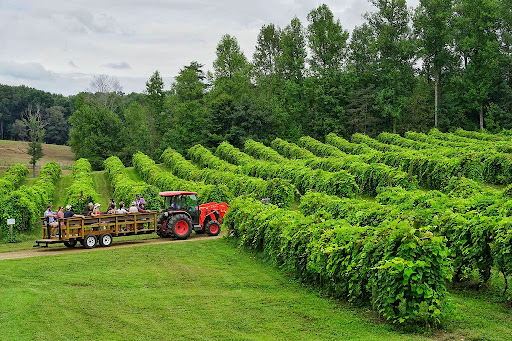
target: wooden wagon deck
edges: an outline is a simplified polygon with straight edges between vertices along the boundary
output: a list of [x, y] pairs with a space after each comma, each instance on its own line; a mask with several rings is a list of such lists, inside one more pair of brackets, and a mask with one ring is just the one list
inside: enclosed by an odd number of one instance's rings
[[93, 235], [100, 239], [101, 236], [108, 234], [113, 237], [154, 233], [157, 229], [157, 211], [152, 211], [141, 213], [111, 214], [106, 214], [95, 217], [86, 217], [84, 218], [78, 217], [58, 219], [59, 225], [55, 230], [56, 237], [50, 236], [50, 229], [49, 225], [43, 225], [43, 234], [42, 239], [36, 240], [34, 247], [48, 247], [49, 244], [64, 243], [68, 246], [78, 241], [82, 242], [86, 236]]

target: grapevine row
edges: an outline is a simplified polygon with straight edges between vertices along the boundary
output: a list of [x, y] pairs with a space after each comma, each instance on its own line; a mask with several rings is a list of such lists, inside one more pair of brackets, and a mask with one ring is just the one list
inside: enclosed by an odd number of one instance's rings
[[8, 232], [7, 219], [15, 219], [15, 224], [13, 228], [15, 236], [22, 232], [30, 231], [53, 198], [56, 183], [59, 179], [61, 174], [61, 170], [58, 164], [54, 162], [49, 162], [42, 167], [39, 176], [34, 182], [32, 186], [22, 186], [17, 190], [13, 191], [0, 205], [0, 237], [5, 240]]
[[415, 178], [410, 176], [406, 173], [381, 163], [367, 163], [362, 161], [361, 157], [354, 155], [349, 155], [332, 146], [324, 144], [310, 137], [302, 137], [300, 140], [301, 145], [307, 148], [302, 148], [292, 143], [280, 139], [276, 139], [271, 143], [272, 147], [282, 155], [289, 158], [299, 158], [304, 159], [305, 164], [310, 167], [316, 169], [322, 169], [326, 171], [334, 171], [345, 170], [353, 174], [361, 192], [373, 196], [374, 196], [378, 187], [385, 186], [400, 186], [404, 188], [411, 189], [416, 188], [417, 184]]
[[193, 181], [202, 181], [208, 184], [220, 185], [225, 184], [229, 189], [233, 196], [239, 196], [245, 194], [253, 194], [257, 199], [269, 198], [271, 202], [281, 206], [289, 206], [294, 202], [295, 194], [295, 188], [289, 181], [277, 178], [266, 180], [232, 172], [215, 170], [210, 168], [200, 169], [187, 160], [172, 148], [167, 148], [162, 155], [162, 159], [165, 165], [178, 177]]
[[275, 262], [307, 282], [313, 282], [325, 287], [334, 296], [372, 307], [384, 317], [394, 323], [402, 324], [425, 323], [433, 325], [438, 323], [442, 313], [446, 288], [446, 282], [450, 277], [450, 267], [447, 259], [448, 251], [441, 237], [436, 237], [430, 232], [414, 228], [407, 222], [396, 223], [390, 222], [386, 227], [376, 228], [352, 226], [342, 220], [325, 220], [312, 216], [305, 216], [299, 212], [281, 209], [273, 205], [264, 205], [250, 199], [238, 198], [233, 201], [225, 219], [225, 223], [231, 233], [243, 246], [264, 252]]
[[343, 151], [348, 153], [361, 155], [368, 162], [378, 162], [383, 163], [401, 170], [417, 177], [418, 183], [425, 187], [432, 189], [444, 189], [453, 177], [465, 176], [471, 179], [477, 179], [481, 178], [481, 166], [468, 160], [466, 167], [461, 167], [462, 159], [450, 159], [445, 157], [435, 156], [429, 156], [419, 153], [414, 153], [408, 150], [401, 152], [383, 152], [370, 148], [365, 142], [372, 142], [372, 139], [360, 134], [354, 134], [353, 140], [361, 143], [350, 142], [332, 133], [326, 136], [326, 143], [334, 146]]
[[92, 168], [90, 163], [86, 158], [82, 158], [74, 162], [72, 170], [72, 180], [70, 185], [67, 190], [67, 194], [65, 202], [73, 207], [78, 212], [82, 211], [90, 201], [94, 203], [98, 201], [98, 195], [95, 189], [94, 181], [92, 175]]
[[9, 167], [4, 174], [2, 178], [0, 178], [0, 194], [2, 197], [6, 194], [14, 190], [19, 187], [27, 175], [28, 173], [28, 168], [24, 165], [18, 164]]
[[[358, 191], [358, 187], [353, 176], [346, 171], [328, 172], [319, 169], [315, 170], [293, 162], [288, 162], [284, 161], [280, 163], [262, 160], [258, 160], [242, 152], [228, 143], [224, 142], [217, 149], [216, 154], [221, 158], [233, 162], [239, 166], [239, 171], [249, 175], [264, 178], [282, 178], [290, 180], [297, 188], [302, 195], [310, 190], [314, 190], [342, 197], [354, 197]], [[284, 160], [277, 152], [263, 145], [248, 139], [247, 144], [257, 149], [264, 149]], [[193, 153], [201, 153], [205, 154], [209, 153], [209, 158], [216, 158], [206, 150], [194, 150]]]
[[[434, 146], [399, 136], [398, 134], [382, 133], [376, 138], [380, 141], [391, 144], [387, 146], [397, 145], [406, 148], [416, 148], [423, 147], [422, 153], [428, 152], [431, 155], [435, 154], [443, 156], [461, 159], [461, 167], [464, 168], [471, 164], [471, 167], [479, 166], [482, 180], [488, 183], [497, 184], [508, 184], [512, 182], [512, 155], [505, 153], [501, 153], [496, 150], [495, 145], [490, 146], [486, 146], [482, 143], [476, 144], [468, 143], [464, 142], [460, 143], [448, 143], [444, 143], [447, 147]], [[429, 136], [429, 141], [445, 141], [432, 138]], [[379, 149], [384, 147], [379, 144]], [[438, 133], [444, 136], [449, 135]], [[436, 147], [435, 152], [432, 148]]]
[[140, 152], [133, 155], [132, 161], [135, 169], [147, 183], [155, 186], [161, 190], [173, 190], [192, 191], [197, 192], [199, 197], [202, 202], [229, 202], [233, 196], [227, 186], [222, 184], [214, 185], [207, 185], [200, 181], [189, 181], [177, 177], [170, 172], [166, 172], [160, 169], [150, 157]]
[[135, 200], [136, 194], [140, 194], [146, 201], [146, 209], [158, 209], [162, 206], [162, 201], [157, 188], [144, 182], [138, 182], [130, 179], [125, 172], [125, 167], [119, 158], [115, 156], [112, 156], [104, 161], [104, 170], [109, 180], [113, 190], [115, 198], [120, 202], [122, 201], [128, 204]]

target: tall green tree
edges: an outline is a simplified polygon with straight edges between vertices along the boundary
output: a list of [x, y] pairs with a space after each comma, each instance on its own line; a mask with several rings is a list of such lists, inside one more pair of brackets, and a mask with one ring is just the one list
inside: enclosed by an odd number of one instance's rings
[[203, 70], [204, 65], [194, 61], [188, 65], [181, 69], [179, 74], [176, 78], [176, 82], [174, 83], [172, 88], [178, 99], [181, 102], [197, 100], [203, 100], [207, 86], [205, 82], [206, 76]]
[[119, 116], [114, 113], [105, 106], [89, 98], [84, 94], [79, 94], [75, 104], [76, 109], [69, 119], [71, 124], [70, 136], [70, 140], [69, 144], [77, 159], [82, 158], [87, 158], [94, 169], [101, 169], [104, 160], [113, 155], [122, 157], [126, 160], [127, 156], [123, 152], [125, 145], [125, 139], [123, 135], [124, 129], [122, 129], [124, 125]]
[[223, 81], [227, 79], [233, 79], [237, 77], [249, 77], [250, 66], [238, 43], [236, 37], [226, 34], [221, 39], [216, 48], [216, 58], [213, 63], [215, 81]]
[[295, 16], [291, 21], [284, 29], [281, 36], [281, 47], [282, 53], [278, 57], [276, 61], [277, 67], [281, 76], [286, 80], [299, 84], [301, 84], [305, 75], [306, 49], [306, 39], [303, 26], [299, 19]]
[[449, 70], [454, 64], [454, 57], [452, 52], [453, 32], [451, 25], [454, 11], [453, 4], [453, 0], [420, 0], [419, 6], [416, 9], [413, 19], [414, 29], [417, 38], [418, 48], [418, 56], [422, 59], [424, 73], [430, 78], [432, 78], [434, 83], [434, 124], [437, 129], [438, 126], [439, 82], [440, 84], [443, 74]]
[[165, 98], [164, 83], [162, 77], [157, 69], [152, 75], [148, 81], [146, 81], [146, 89], [145, 91], [147, 95], [147, 100], [153, 113], [156, 115], [160, 114], [163, 110], [164, 102]]
[[484, 111], [497, 87], [500, 83], [500, 73], [499, 67], [503, 58], [501, 51], [501, 45], [498, 34], [500, 30], [500, 5], [498, 0], [455, 0], [455, 15], [454, 20], [456, 49], [462, 64], [462, 87], [460, 95], [463, 99], [467, 111], [478, 113], [480, 130], [484, 128]]
[[150, 114], [147, 107], [133, 101], [124, 111], [124, 131], [123, 136], [126, 140], [122, 142], [126, 147], [124, 151], [129, 157], [139, 151], [148, 154], [152, 154], [151, 145], [151, 140], [149, 118]]
[[378, 8], [376, 12], [366, 15], [370, 26], [374, 30], [376, 39], [377, 65], [377, 83], [376, 104], [383, 118], [391, 120], [392, 130], [395, 134], [397, 123], [402, 119], [408, 99], [414, 88], [414, 70], [413, 66], [415, 51], [415, 44], [412, 38], [410, 25], [410, 17], [405, 0], [371, 0], [372, 4]]
[[161, 154], [167, 147], [171, 147], [183, 153], [192, 146], [199, 143], [207, 145], [207, 139], [210, 133], [211, 120], [208, 115], [208, 109], [204, 100], [206, 86], [203, 65], [193, 61], [188, 65], [181, 69], [175, 81], [171, 86], [171, 94], [166, 111], [169, 113], [170, 120], [162, 137], [159, 149], [157, 154]]
[[324, 4], [309, 12], [308, 16], [307, 39], [311, 55], [309, 60], [311, 75], [305, 79], [304, 87], [307, 109], [304, 113], [303, 128], [313, 137], [322, 139], [328, 132], [335, 132], [342, 135], [346, 134], [346, 108], [351, 81], [344, 70], [348, 53], [347, 40], [349, 36], [348, 31], [343, 29], [339, 20], [335, 20], [333, 14], [328, 6]]
[[376, 42], [377, 38], [373, 29], [366, 22], [361, 25], [354, 28], [349, 46], [349, 53], [347, 73], [352, 75], [354, 82], [347, 107], [347, 115], [348, 133], [351, 134], [358, 132], [363, 132], [369, 135], [376, 135], [379, 129], [380, 116], [376, 109], [376, 103], [377, 81], [376, 76], [378, 68], [378, 58]]
[[43, 121], [40, 107], [41, 106], [37, 105], [34, 111], [31, 106], [28, 107], [23, 115], [23, 123], [26, 127], [28, 140], [29, 141], [28, 146], [27, 152], [31, 157], [29, 162], [32, 166], [33, 172], [33, 177], [36, 178], [36, 165], [37, 161], [41, 159], [44, 155], [42, 148], [42, 141], [44, 137], [45, 133], [45, 127], [47, 123]]
[[309, 23], [307, 30], [308, 45], [311, 52], [310, 67], [313, 74], [323, 74], [330, 73], [341, 70], [348, 53], [347, 42], [349, 35], [348, 31], [344, 30], [339, 20], [335, 20], [332, 12], [327, 5], [323, 4], [317, 8], [310, 11], [307, 17]]
[[304, 114], [306, 107], [303, 85], [306, 74], [306, 39], [304, 27], [299, 19], [295, 16], [291, 21], [282, 31], [280, 40], [281, 52], [276, 60], [277, 73], [280, 80], [280, 88], [277, 92], [279, 99], [279, 108], [275, 113], [275, 117], [274, 122], [277, 129], [277, 135], [292, 140], [298, 139], [302, 134], [302, 125], [306, 118]]
[[66, 109], [61, 106], [53, 106], [44, 110], [44, 119], [47, 123], [46, 128], [46, 132], [45, 137], [46, 143], [63, 145], [68, 143], [69, 136], [69, 132], [70, 126], [65, 114], [66, 114]]
[[153, 150], [157, 149], [160, 143], [162, 135], [164, 134], [169, 121], [168, 113], [166, 113], [164, 109], [166, 97], [163, 79], [157, 69], [146, 82], [145, 96], [149, 111], [148, 112], [147, 118], [149, 125], [150, 141], [150, 145]]
[[253, 60], [254, 70], [258, 79], [262, 78], [266, 81], [269, 77], [277, 72], [277, 61], [282, 49], [280, 44], [281, 34], [281, 30], [273, 24], [266, 25], [263, 25], [258, 35], [254, 54], [253, 55]]

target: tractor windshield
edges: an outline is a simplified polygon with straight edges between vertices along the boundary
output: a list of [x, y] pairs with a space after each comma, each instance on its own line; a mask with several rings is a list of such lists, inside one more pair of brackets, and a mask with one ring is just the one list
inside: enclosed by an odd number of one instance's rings
[[183, 207], [186, 208], [194, 207], [195, 209], [198, 205], [198, 200], [196, 195], [185, 195], [183, 196], [182, 197]]
[[172, 210], [184, 210], [189, 212], [197, 209], [198, 205], [198, 200], [197, 195], [194, 194], [190, 195], [182, 195], [174, 196], [166, 198], [166, 206]]

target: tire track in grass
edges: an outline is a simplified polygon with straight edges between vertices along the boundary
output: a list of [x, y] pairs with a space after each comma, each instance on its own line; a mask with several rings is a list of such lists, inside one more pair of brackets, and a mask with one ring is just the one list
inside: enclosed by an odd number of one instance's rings
[[98, 247], [91, 249], [87, 249], [79, 247], [73, 248], [68, 248], [64, 246], [59, 246], [47, 248], [36, 248], [5, 252], [0, 252], [0, 261], [4, 260], [48, 256], [54, 256], [72, 254], [86, 252], [97, 252], [105, 250], [149, 245], [180, 242], [187, 242], [206, 241], [220, 238], [226, 235], [225, 231], [217, 236], [209, 236], [202, 234], [192, 234], [187, 240], [175, 240], [167, 238], [165, 239], [157, 237], [155, 233], [154, 238], [146, 239], [136, 239], [126, 240], [115, 238], [111, 247]]

